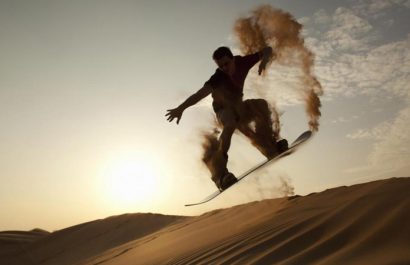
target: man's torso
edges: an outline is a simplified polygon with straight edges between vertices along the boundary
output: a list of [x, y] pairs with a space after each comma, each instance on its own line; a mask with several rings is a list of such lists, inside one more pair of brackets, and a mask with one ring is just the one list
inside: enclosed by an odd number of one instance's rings
[[245, 56], [234, 56], [235, 64], [235, 73], [231, 76], [227, 75], [218, 68], [215, 73], [211, 77], [205, 84], [212, 87], [213, 107], [216, 113], [220, 109], [227, 107], [235, 106], [237, 103], [242, 101], [243, 93], [243, 88], [246, 77], [249, 71], [260, 59], [259, 53], [257, 53]]

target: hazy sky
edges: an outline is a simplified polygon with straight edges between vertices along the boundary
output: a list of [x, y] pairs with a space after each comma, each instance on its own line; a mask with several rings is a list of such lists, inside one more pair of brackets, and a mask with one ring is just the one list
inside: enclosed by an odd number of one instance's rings
[[[0, 230], [41, 228], [53, 230], [92, 220], [129, 212], [155, 212], [186, 215], [199, 214], [212, 209], [279, 196], [283, 193], [281, 179], [292, 185], [296, 194], [306, 194], [341, 185], [348, 185], [382, 178], [410, 176], [410, 162], [410, 0], [324, 1], [199, 1], [30, 1], [0, 0]], [[215, 187], [201, 161], [201, 132], [212, 129], [213, 113], [208, 99], [186, 111], [179, 125], [169, 124], [164, 116], [167, 109], [175, 107], [202, 85], [216, 69], [210, 55], [219, 45], [237, 46], [232, 27], [236, 19], [263, 3], [288, 11], [305, 26], [303, 33], [308, 47], [316, 54], [315, 72], [324, 89], [321, 126], [312, 141], [293, 155], [255, 174], [214, 201], [203, 206], [185, 209], [184, 204], [197, 201], [214, 191]], [[286, 69], [275, 70], [263, 79], [264, 97], [276, 104], [282, 114], [282, 136], [291, 141], [308, 128], [303, 102], [294, 99], [292, 79], [286, 79]], [[264, 158], [239, 134], [234, 136], [230, 153], [230, 169], [238, 175]], [[246, 85], [245, 97], [256, 97], [250, 84], [259, 78], [252, 72]]]

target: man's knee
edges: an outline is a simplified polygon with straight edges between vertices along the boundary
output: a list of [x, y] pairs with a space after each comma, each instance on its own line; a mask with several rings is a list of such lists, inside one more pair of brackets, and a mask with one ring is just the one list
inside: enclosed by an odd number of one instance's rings
[[263, 108], [268, 107], [268, 104], [266, 100], [264, 99], [250, 99], [245, 101], [246, 103], [247, 104], [253, 107], [259, 107]]
[[263, 116], [270, 115], [270, 109], [269, 105], [266, 100], [262, 99], [251, 99], [246, 102], [247, 107], [248, 111], [253, 117], [258, 116]]
[[228, 110], [223, 110], [217, 114], [218, 119], [221, 124], [224, 128], [229, 128], [231, 129], [237, 125], [239, 119], [237, 114], [232, 110], [226, 109]]
[[255, 105], [258, 109], [260, 111], [264, 113], [268, 113], [270, 112], [269, 107], [269, 106], [266, 100], [262, 99], [257, 99], [255, 103]]

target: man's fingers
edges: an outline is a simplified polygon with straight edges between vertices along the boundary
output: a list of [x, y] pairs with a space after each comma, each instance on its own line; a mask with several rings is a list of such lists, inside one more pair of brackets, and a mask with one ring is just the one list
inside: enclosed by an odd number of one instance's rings
[[178, 125], [181, 118], [181, 114], [183, 113], [176, 112], [176, 109], [171, 109], [166, 111], [168, 112], [164, 115], [166, 116], [168, 121], [171, 122], [175, 119], [176, 119]]
[[176, 117], [177, 119], [177, 125], [179, 123], [179, 119], [181, 119], [174, 116], [170, 116], [167, 120], [170, 122], [172, 122]]

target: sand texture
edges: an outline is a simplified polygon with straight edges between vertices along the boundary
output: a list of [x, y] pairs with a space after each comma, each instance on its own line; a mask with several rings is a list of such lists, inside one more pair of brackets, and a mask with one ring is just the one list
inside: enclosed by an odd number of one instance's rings
[[[20, 265], [41, 264], [47, 265], [84, 264], [124, 265], [137, 264], [309, 264], [410, 264], [410, 178], [394, 178], [346, 187], [340, 187], [305, 196], [266, 200], [213, 211], [193, 217], [170, 216], [151, 214], [129, 214], [95, 221], [72, 227], [49, 234], [44, 231], [34, 236], [20, 232], [4, 232], [0, 233], [0, 264]], [[22, 241], [18, 242], [19, 233]]]

